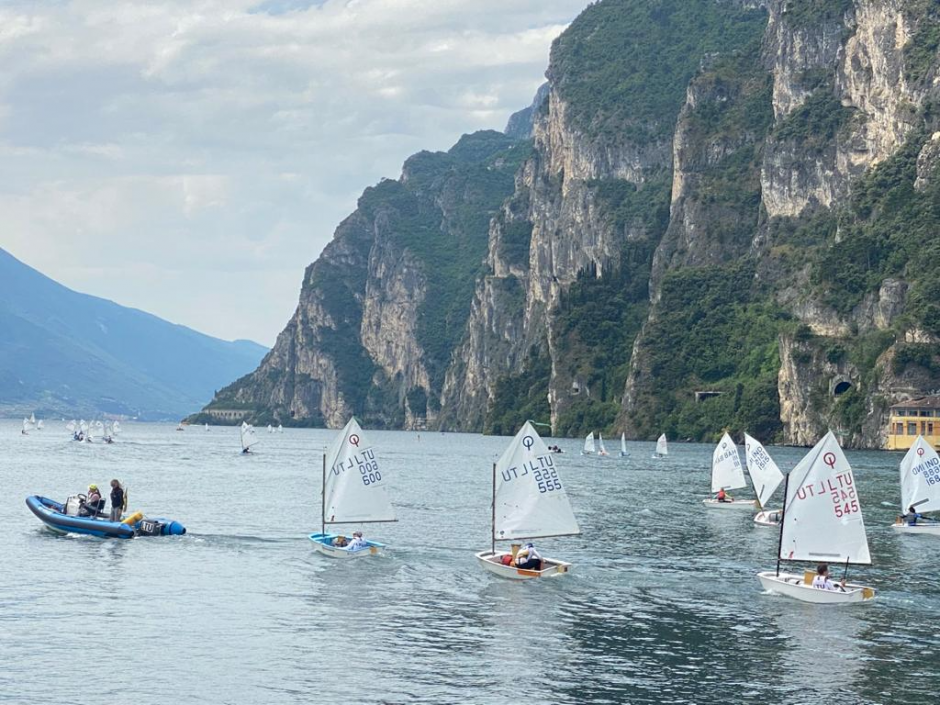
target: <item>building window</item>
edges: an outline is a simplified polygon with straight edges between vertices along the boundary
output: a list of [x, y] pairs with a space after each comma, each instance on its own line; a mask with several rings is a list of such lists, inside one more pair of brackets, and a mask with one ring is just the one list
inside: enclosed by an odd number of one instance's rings
[[920, 431], [921, 435], [925, 435], [926, 433], [926, 422], [921, 420], [920, 425]]
[[932, 436], [933, 436], [934, 432], [934, 426], [933, 422], [928, 422], [927, 427], [927, 435]]
[[907, 435], [912, 436], [913, 436], [917, 435], [916, 430], [916, 423], [914, 422], [908, 422], [907, 427], [908, 425], [907, 434]]
[[896, 429], [895, 433], [900, 436], [904, 434], [904, 427], [902, 422], [897, 422], [896, 425]]

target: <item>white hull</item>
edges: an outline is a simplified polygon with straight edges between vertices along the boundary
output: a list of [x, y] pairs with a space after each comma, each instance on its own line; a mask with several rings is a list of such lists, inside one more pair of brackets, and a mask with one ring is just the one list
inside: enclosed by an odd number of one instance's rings
[[781, 512], [780, 510], [764, 510], [759, 512], [755, 515], [753, 520], [756, 525], [767, 527], [779, 527]]
[[844, 590], [832, 591], [815, 588], [804, 583], [804, 576], [785, 573], [776, 574], [773, 570], [757, 574], [762, 586], [766, 590], [805, 602], [816, 604], [844, 604], [865, 602], [875, 598], [875, 589], [857, 584], [847, 584]]
[[486, 570], [500, 577], [513, 580], [528, 580], [562, 575], [570, 571], [572, 564], [544, 557], [542, 563], [543, 568], [541, 571], [520, 569], [513, 566], [505, 566], [500, 562], [501, 556], [512, 554], [507, 551], [485, 551], [476, 554], [477, 559]]
[[940, 522], [934, 523], [919, 523], [912, 526], [906, 523], [894, 523], [891, 528], [900, 533], [922, 534], [940, 536]]
[[755, 510], [757, 505], [755, 500], [743, 500], [743, 499], [721, 502], [716, 499], [709, 498], [703, 500], [703, 504], [708, 508], [713, 509], [722, 509]]
[[317, 551], [322, 554], [332, 558], [343, 559], [351, 559], [377, 555], [384, 545], [376, 542], [367, 541], [367, 547], [356, 550], [350, 550], [346, 548], [332, 545], [332, 540], [339, 536], [336, 534], [319, 534], [311, 534], [309, 537]]

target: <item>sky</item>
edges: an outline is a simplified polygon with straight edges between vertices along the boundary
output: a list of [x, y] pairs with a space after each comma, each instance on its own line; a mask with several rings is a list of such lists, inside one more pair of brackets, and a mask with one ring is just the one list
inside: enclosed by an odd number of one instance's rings
[[0, 11], [0, 247], [61, 283], [226, 339], [246, 338], [271, 346], [296, 308], [304, 267], [313, 262], [364, 189], [384, 177], [398, 178], [403, 160], [421, 149], [446, 150], [465, 132], [503, 128], [511, 113], [528, 105], [544, 77], [551, 42], [587, 4], [587, 0], [231, 0], [124, 2], [117, 0], [3, 0]]

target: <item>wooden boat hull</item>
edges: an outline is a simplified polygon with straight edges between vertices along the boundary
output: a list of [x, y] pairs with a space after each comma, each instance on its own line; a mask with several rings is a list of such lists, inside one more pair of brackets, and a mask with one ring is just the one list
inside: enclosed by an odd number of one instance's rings
[[502, 578], [514, 580], [526, 580], [550, 577], [556, 577], [568, 573], [573, 566], [569, 563], [549, 558], [543, 558], [542, 563], [543, 567], [542, 571], [520, 569], [514, 566], [503, 565], [499, 560], [505, 555], [512, 555], [507, 551], [485, 551], [476, 554], [476, 557], [484, 569]]
[[709, 498], [703, 500], [703, 504], [708, 508], [713, 509], [727, 509], [750, 510], [752, 511], [756, 509], [756, 502], [753, 500], [736, 500], [723, 502], [719, 502], [717, 499]]
[[919, 523], [914, 525], [910, 525], [906, 523], [894, 523], [891, 528], [900, 533], [922, 534], [929, 535], [940, 536], [940, 522], [929, 522], [927, 523]]
[[373, 541], [367, 541], [366, 547], [355, 550], [350, 550], [346, 548], [332, 545], [332, 541], [337, 538], [341, 534], [321, 533], [310, 534], [309, 537], [317, 551], [322, 554], [332, 558], [347, 559], [359, 558], [378, 555], [381, 549], [385, 549], [385, 544]]
[[776, 574], [773, 570], [757, 574], [762, 586], [766, 590], [808, 603], [830, 605], [860, 603], [873, 600], [876, 593], [874, 588], [851, 583], [846, 585], [845, 590], [833, 591], [814, 588], [809, 584], [804, 583], [805, 576], [785, 573]]
[[756, 525], [767, 527], [779, 527], [781, 512], [780, 510], [764, 510], [759, 512], [755, 515], [753, 520]]

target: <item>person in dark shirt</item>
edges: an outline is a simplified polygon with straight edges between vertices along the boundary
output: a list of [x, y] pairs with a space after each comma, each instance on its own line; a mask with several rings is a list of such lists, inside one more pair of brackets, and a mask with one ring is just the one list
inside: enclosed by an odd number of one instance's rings
[[110, 517], [110, 521], [115, 522], [120, 522], [124, 508], [125, 496], [124, 490], [120, 483], [117, 479], [112, 479], [110, 484], [112, 489], [110, 495], [111, 506]]

